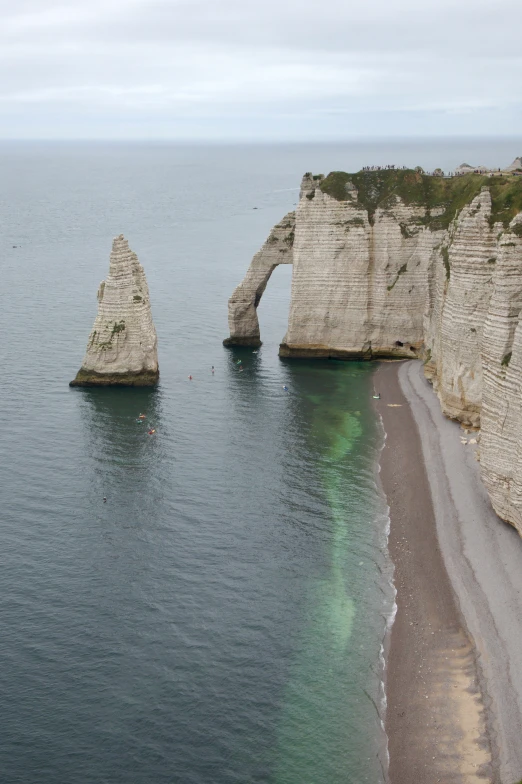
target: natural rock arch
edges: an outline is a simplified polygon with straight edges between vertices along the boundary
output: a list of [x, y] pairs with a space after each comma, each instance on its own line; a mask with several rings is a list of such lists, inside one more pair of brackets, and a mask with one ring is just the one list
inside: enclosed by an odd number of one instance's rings
[[280, 264], [292, 264], [295, 226], [295, 212], [289, 212], [271, 231], [263, 246], [254, 256], [244, 279], [236, 288], [229, 300], [228, 307], [228, 316], [230, 335], [223, 343], [227, 346], [257, 346], [261, 345], [259, 324], [257, 314], [257, 308], [273, 270]]

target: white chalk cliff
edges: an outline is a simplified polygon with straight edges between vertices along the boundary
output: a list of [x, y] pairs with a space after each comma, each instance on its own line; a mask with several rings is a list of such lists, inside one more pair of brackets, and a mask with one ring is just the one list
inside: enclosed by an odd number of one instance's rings
[[481, 415], [481, 461], [482, 477], [498, 516], [514, 524], [522, 534], [522, 288], [522, 213], [512, 221], [508, 230], [503, 232], [499, 240], [491, 298], [484, 326], [481, 355], [483, 371], [483, 391]]
[[517, 170], [522, 171], [522, 156], [517, 156], [514, 160], [507, 168], [506, 166], [506, 171], [513, 171]]
[[[256, 310], [270, 274], [277, 263], [293, 263], [292, 290], [287, 333], [279, 349], [282, 357], [381, 358], [422, 358], [445, 414], [471, 427], [481, 427], [481, 467], [483, 479], [499, 517], [522, 529], [522, 178], [516, 175], [491, 177], [473, 173], [449, 179], [429, 177], [418, 172], [390, 170], [316, 176], [305, 175], [295, 219], [288, 215], [273, 231], [229, 302], [230, 345], [259, 345], [260, 339]], [[284, 242], [285, 254], [276, 253]]]
[[128, 241], [121, 235], [113, 240], [108, 277], [100, 285], [98, 291], [98, 312], [88, 341], [86, 353], [81, 368], [70, 386], [97, 386], [101, 385], [152, 386], [157, 383], [159, 376], [156, 331], [152, 320], [149, 293], [144, 271], [136, 255], [129, 248]]

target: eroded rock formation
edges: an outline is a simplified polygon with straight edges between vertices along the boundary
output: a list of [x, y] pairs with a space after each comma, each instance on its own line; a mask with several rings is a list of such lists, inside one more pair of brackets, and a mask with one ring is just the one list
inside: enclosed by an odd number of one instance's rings
[[[385, 357], [422, 357], [445, 414], [467, 425], [481, 428], [481, 472], [496, 512], [522, 532], [522, 217], [522, 178], [516, 175], [491, 177], [473, 173], [452, 178], [430, 177], [416, 171], [391, 170], [304, 177], [292, 232], [293, 248], [284, 261], [293, 264], [292, 292], [287, 333], [280, 347], [280, 356], [367, 359]], [[256, 309], [274, 265], [276, 240], [282, 242], [281, 229], [289, 215], [273, 231], [230, 301], [229, 314], [232, 342], [260, 340]]]
[[230, 337], [224, 340], [224, 345], [231, 345], [257, 346], [261, 345], [257, 308], [273, 270], [280, 264], [292, 264], [295, 223], [295, 212], [289, 212], [271, 231], [263, 246], [254, 256], [244, 279], [235, 289], [229, 301], [228, 322], [229, 320]]
[[121, 235], [113, 240], [108, 277], [100, 285], [98, 291], [98, 312], [88, 341], [86, 353], [79, 371], [71, 386], [105, 386], [109, 385], [140, 386], [153, 386], [158, 382], [159, 376], [157, 353], [157, 338], [151, 314], [149, 292], [144, 271], [136, 255], [129, 248], [128, 241]]
[[513, 171], [517, 170], [522, 171], [522, 156], [517, 156], [513, 161], [507, 168], [506, 166], [506, 171]]

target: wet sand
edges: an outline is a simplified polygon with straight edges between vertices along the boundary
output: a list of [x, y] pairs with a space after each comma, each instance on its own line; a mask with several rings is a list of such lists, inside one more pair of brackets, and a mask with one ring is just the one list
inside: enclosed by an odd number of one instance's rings
[[397, 590], [397, 614], [390, 637], [386, 673], [387, 703], [386, 727], [389, 739], [391, 784], [431, 784], [435, 782], [499, 782], [513, 784], [522, 778], [522, 617], [520, 606], [522, 586], [522, 539], [495, 516], [480, 480], [473, 446], [461, 443], [463, 432], [459, 425], [444, 418], [434, 392], [424, 379], [420, 362], [382, 363], [375, 373], [375, 389], [381, 392], [381, 400], [376, 402], [387, 436], [381, 459], [381, 477], [391, 510], [390, 552], [395, 565], [395, 583]]

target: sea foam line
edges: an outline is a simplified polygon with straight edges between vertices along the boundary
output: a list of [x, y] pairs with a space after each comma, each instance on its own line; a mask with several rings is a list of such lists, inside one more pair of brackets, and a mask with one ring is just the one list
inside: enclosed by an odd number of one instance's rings
[[379, 657], [381, 677], [380, 682], [380, 720], [385, 742], [385, 765], [384, 772], [387, 783], [389, 781], [388, 774], [390, 758], [385, 723], [387, 707], [386, 682], [387, 656], [389, 649], [392, 628], [397, 614], [397, 590], [394, 580], [394, 565], [390, 555], [389, 545], [391, 532], [391, 522], [390, 507], [380, 479], [381, 467], [380, 459], [387, 439], [387, 435], [384, 425], [382, 415], [378, 414], [381, 430], [383, 436], [376, 468], [377, 481], [375, 486], [386, 505], [384, 531], [384, 541], [386, 557], [390, 567], [390, 574], [389, 585], [392, 591], [393, 600], [390, 612], [384, 615], [386, 619], [383, 640], [380, 647]]

